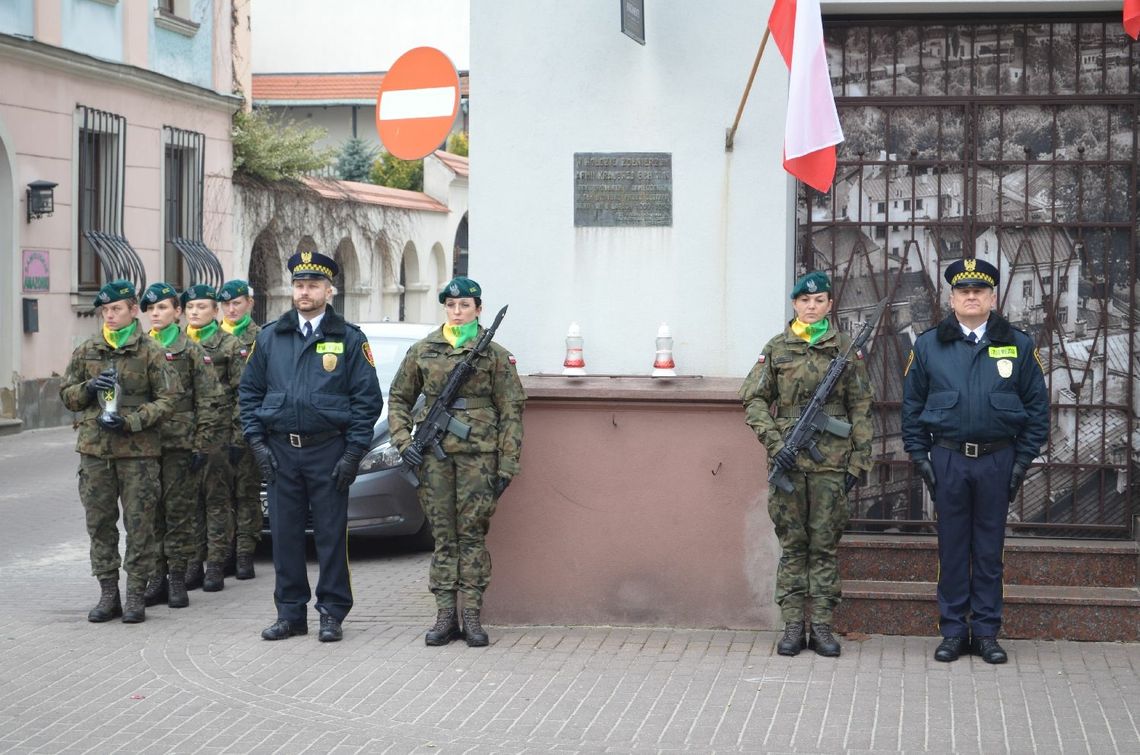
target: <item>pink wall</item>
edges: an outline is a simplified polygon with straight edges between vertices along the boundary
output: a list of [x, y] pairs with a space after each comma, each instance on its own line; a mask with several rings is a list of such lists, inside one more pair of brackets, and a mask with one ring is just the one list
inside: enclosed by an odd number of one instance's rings
[[736, 379], [695, 377], [674, 379], [532, 376], [523, 379], [529, 395], [525, 416], [523, 471], [500, 500], [489, 538], [495, 574], [486, 597], [487, 621], [516, 624], [609, 624], [702, 627], [775, 628], [781, 625], [772, 597], [779, 549], [766, 509], [765, 451], [745, 423]]

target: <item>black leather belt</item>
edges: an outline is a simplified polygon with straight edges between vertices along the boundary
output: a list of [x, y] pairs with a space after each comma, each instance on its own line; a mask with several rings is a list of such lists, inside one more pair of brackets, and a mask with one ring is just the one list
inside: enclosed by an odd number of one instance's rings
[[338, 436], [342, 435], [341, 431], [335, 430], [331, 430], [325, 432], [307, 435], [295, 433], [277, 433], [277, 435], [283, 438], [292, 446], [296, 448], [300, 448], [307, 447], [321, 443]]
[[935, 445], [957, 451], [969, 458], [978, 458], [1008, 447], [1012, 445], [1013, 441], [1006, 439], [986, 443], [964, 442], [939, 439], [934, 441]]

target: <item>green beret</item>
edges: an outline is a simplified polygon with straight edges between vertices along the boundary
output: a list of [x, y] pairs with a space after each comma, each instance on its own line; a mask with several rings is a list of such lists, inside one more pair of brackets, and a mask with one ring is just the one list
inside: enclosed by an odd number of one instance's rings
[[166, 299], [173, 299], [177, 301], [179, 296], [174, 287], [164, 282], [157, 282], [147, 287], [140, 301], [140, 308], [145, 312], [149, 306]]
[[790, 298], [793, 300], [799, 296], [804, 294], [831, 293], [831, 282], [827, 274], [822, 271], [812, 271], [797, 280], [791, 292]]
[[243, 296], [250, 296], [248, 283], [244, 280], [236, 279], [225, 282], [222, 287], [218, 292], [218, 300], [224, 302]]
[[465, 276], [460, 276], [452, 279], [439, 293], [438, 299], [441, 304], [448, 298], [481, 298], [481, 288], [477, 282]]
[[215, 289], [211, 285], [199, 283], [187, 287], [181, 295], [180, 299], [183, 307], [190, 301], [205, 299], [217, 301], [217, 294]]
[[102, 286], [94, 301], [93, 306], [97, 308], [101, 306], [109, 303], [137, 298], [135, 286], [129, 281], [120, 279], [109, 282]]

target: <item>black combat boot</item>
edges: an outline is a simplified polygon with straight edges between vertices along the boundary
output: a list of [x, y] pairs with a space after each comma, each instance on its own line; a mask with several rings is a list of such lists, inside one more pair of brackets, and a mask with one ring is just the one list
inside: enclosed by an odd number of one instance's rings
[[810, 623], [809, 647], [813, 648], [818, 655], [829, 657], [838, 657], [841, 652], [840, 644], [833, 635], [829, 623]]
[[88, 620], [94, 623], [106, 622], [116, 617], [121, 616], [123, 612], [117, 578], [107, 578], [99, 580], [101, 592], [100, 598], [96, 606], [89, 611]]
[[169, 595], [169, 591], [167, 578], [165, 574], [160, 575], [156, 574], [149, 579], [144, 594], [144, 601], [146, 606], [152, 606], [167, 602]]
[[122, 617], [122, 623], [141, 623], [145, 621], [145, 603], [144, 594], [145, 588], [133, 588], [128, 584], [126, 599]]
[[214, 592], [224, 590], [224, 578], [223, 565], [218, 562], [207, 562], [202, 587], [203, 591], [208, 592]]
[[450, 642], [463, 636], [459, 626], [456, 607], [449, 608], [439, 608], [434, 626], [428, 630], [425, 636], [425, 644], [429, 646], [441, 646], [449, 644]]
[[488, 635], [481, 625], [480, 618], [480, 609], [474, 608], [463, 608], [463, 629], [468, 647], [481, 647], [489, 645], [489, 639]]
[[189, 600], [185, 580], [185, 572], [180, 570], [176, 572], [171, 572], [169, 576], [169, 592], [168, 605], [172, 608], [183, 608], [189, 606]]
[[253, 554], [238, 554], [237, 558], [236, 573], [237, 580], [246, 580], [253, 579], [255, 574]]
[[804, 633], [804, 626], [802, 621], [786, 622], [783, 635], [777, 644], [777, 654], [787, 656], [796, 656], [807, 645]]
[[224, 576], [236, 576], [237, 564], [236, 555], [235, 551], [231, 549], [227, 554], [227, 555], [223, 562], [223, 570]]
[[201, 587], [203, 582], [203, 571], [202, 562], [197, 560], [189, 562], [185, 574], [185, 586], [187, 590], [195, 590]]

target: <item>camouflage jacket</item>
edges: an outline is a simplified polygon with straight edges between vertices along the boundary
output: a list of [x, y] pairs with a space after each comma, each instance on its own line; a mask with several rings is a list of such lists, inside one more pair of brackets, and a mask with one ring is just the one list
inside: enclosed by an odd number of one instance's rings
[[[60, 397], [66, 407], [77, 414], [74, 425], [78, 430], [76, 449], [79, 453], [105, 458], [159, 457], [163, 448], [158, 424], [172, 415], [182, 389], [177, 373], [167, 361], [159, 344], [149, 337], [136, 319], [136, 331], [119, 349], [112, 349], [101, 335], [88, 339], [74, 351], [61, 382]], [[125, 420], [128, 432], [121, 433], [101, 429], [95, 419], [103, 412], [97, 399], [88, 395], [85, 384], [109, 367], [116, 367], [120, 389], [118, 412]]]
[[160, 426], [163, 450], [213, 451], [223, 444], [229, 429], [218, 408], [226, 399], [215, 372], [206, 361], [205, 350], [181, 331], [174, 342], [164, 350], [165, 359], [176, 371], [183, 389], [176, 402], [174, 414]]
[[[239, 334], [231, 334], [239, 343], [239, 354], [241, 366], [241, 372], [243, 372], [258, 335], [261, 331], [261, 326], [252, 322]], [[245, 441], [241, 431], [240, 421], [240, 407], [235, 393], [235, 404], [237, 411], [239, 424], [232, 445], [244, 445]], [[239, 373], [239, 384], [240, 382], [240, 371]]]
[[[793, 424], [823, 378], [831, 361], [851, 344], [850, 335], [838, 332], [833, 324], [822, 338], [812, 345], [795, 335], [789, 327], [768, 342], [739, 391], [746, 411], [746, 419], [768, 451], [770, 458], [783, 447], [783, 437]], [[860, 352], [848, 367], [825, 405], [826, 413], [851, 423], [852, 429], [849, 439], [823, 433], [816, 443], [825, 460], [816, 463], [804, 452], [797, 457], [797, 468], [803, 471], [843, 471], [857, 476], [871, 468], [871, 443], [873, 432], [871, 409], [873, 394], [865, 363]]]
[[[475, 371], [460, 391], [460, 396], [468, 400], [468, 408], [453, 410], [452, 415], [472, 428], [466, 441], [450, 433], [445, 434], [442, 444], [445, 453], [499, 453], [499, 475], [510, 478], [519, 472], [523, 431], [522, 416], [526, 396], [510, 353], [494, 341], [474, 362]], [[413, 345], [405, 356], [393, 380], [389, 395], [389, 425], [393, 442], [402, 451], [412, 442], [413, 421], [422, 420], [434, 400], [443, 389], [452, 370], [474, 346], [485, 329], [480, 327], [478, 336], [456, 350], [443, 338], [442, 327]], [[423, 408], [413, 419], [412, 409], [420, 392], [428, 398]]]
[[221, 437], [223, 445], [242, 445], [242, 436], [238, 403], [238, 391], [245, 360], [241, 355], [243, 348], [237, 338], [223, 331], [220, 326], [212, 336], [198, 343], [206, 352], [206, 361], [214, 367], [215, 374], [221, 386], [222, 394], [216, 404], [225, 424]]

